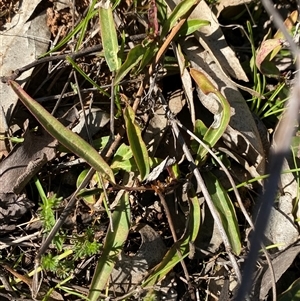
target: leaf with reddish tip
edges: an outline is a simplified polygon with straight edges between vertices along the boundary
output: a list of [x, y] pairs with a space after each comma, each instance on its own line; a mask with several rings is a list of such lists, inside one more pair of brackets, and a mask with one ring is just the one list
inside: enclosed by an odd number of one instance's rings
[[[217, 126], [215, 122], [211, 125], [203, 137], [203, 141], [207, 143], [211, 147], [213, 147], [221, 137], [225, 131], [228, 124], [230, 120], [230, 106], [227, 100], [218, 90], [208, 79], [205, 74], [195, 69], [191, 68], [190, 71], [191, 75], [200, 89], [201, 89], [204, 94], [212, 93], [216, 95], [222, 107], [220, 113], [215, 115], [215, 121], [217, 121]], [[201, 146], [198, 147], [196, 162], [201, 162], [201, 161], [207, 153], [207, 150]]]
[[269, 77], [277, 77], [281, 74], [280, 73], [274, 62], [272, 60], [279, 52], [282, 48], [282, 40], [280, 39], [269, 39], [265, 41], [264, 41], [259, 49], [257, 53], [256, 60], [256, 65], [262, 74], [263, 74]]
[[204, 94], [215, 93], [217, 89], [214, 86], [207, 78], [205, 74], [193, 68], [191, 68], [190, 71], [190, 73], [193, 78], [197, 84]]

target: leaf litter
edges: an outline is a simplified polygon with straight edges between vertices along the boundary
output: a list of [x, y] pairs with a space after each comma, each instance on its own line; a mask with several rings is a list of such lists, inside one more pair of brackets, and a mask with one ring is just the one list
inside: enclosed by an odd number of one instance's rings
[[[238, 289], [243, 259], [249, 251], [249, 232], [252, 226], [243, 212], [255, 220], [254, 205], [258, 203], [268, 165], [267, 155], [277, 142], [268, 143], [264, 140], [275, 127], [282, 111], [262, 120], [258, 113], [273, 106], [266, 98], [274, 99], [275, 105], [281, 107], [288, 90], [273, 96], [274, 87], [284, 81], [288, 88], [292, 78], [293, 64], [281, 65], [284, 49], [277, 49], [273, 56], [268, 55], [281, 43], [272, 44], [272, 36], [267, 34], [268, 16], [256, 1], [221, 1], [215, 6], [204, 1], [127, 1], [105, 1], [97, 8], [96, 1], [75, 3], [73, 8], [68, 2], [58, 3], [50, 2], [44, 7], [37, 1], [26, 7], [24, 3], [1, 1], [1, 39], [11, 48], [3, 47], [3, 64], [0, 68], [2, 80], [11, 84], [1, 83], [1, 105], [6, 121], [1, 123], [0, 200], [0, 237], [3, 267], [8, 266], [15, 271], [15, 279], [4, 282], [6, 299], [13, 295], [25, 299], [30, 295], [35, 299], [53, 300], [104, 299], [115, 300], [152, 298], [174, 300], [230, 300]], [[267, 300], [282, 275], [295, 268], [297, 255], [299, 180], [293, 173], [282, 173], [277, 197], [266, 231], [264, 245], [269, 247], [274, 274], [264, 255], [259, 258], [261, 266], [260, 276], [254, 281], [253, 292], [256, 300]], [[230, 192], [231, 185], [216, 160], [183, 130], [176, 130], [176, 120], [206, 143], [225, 165], [237, 185], [242, 184], [239, 190], [243, 204]], [[176, 35], [182, 25], [177, 18], [202, 20], [189, 36]], [[231, 43], [221, 22], [245, 27], [243, 31], [236, 33], [240, 40]], [[283, 170], [294, 169], [297, 175], [298, 152], [292, 152], [284, 164]], [[32, 109], [33, 99], [38, 99], [49, 112], [53, 111], [58, 123], [40, 109]], [[256, 37], [247, 36], [246, 18], [251, 19], [253, 30], [264, 28]], [[194, 83], [190, 67], [204, 74], [201, 84]], [[278, 296], [283, 296], [297, 277], [278, 287]], [[273, 79], [268, 86], [250, 71], [254, 70]], [[222, 123], [225, 112], [223, 105], [225, 100], [230, 104], [230, 121]], [[36, 60], [36, 66], [27, 73], [16, 71]], [[262, 69], [265, 63], [278, 64], [281, 78], [272, 68]], [[29, 290], [17, 284], [23, 279], [22, 274], [30, 280]], [[11, 86], [34, 116], [19, 104]], [[80, 111], [70, 123], [65, 112]], [[295, 14], [290, 6], [286, 6], [282, 17]], [[51, 234], [46, 231], [47, 219], [53, 220]], [[52, 49], [44, 59], [41, 65], [37, 58]], [[48, 58], [66, 54], [54, 63]], [[38, 280], [44, 282], [40, 293], [36, 286]], [[52, 130], [50, 123], [57, 124], [58, 132]], [[298, 27], [286, 21], [291, 31]], [[258, 50], [254, 67], [256, 53], [251, 52], [252, 45]], [[70, 131], [76, 132], [88, 142], [83, 141]], [[85, 54], [87, 47], [98, 50]], [[27, 94], [14, 81], [21, 83]], [[38, 6], [40, 13], [32, 14]], [[200, 172], [195, 174], [195, 163]], [[26, 255], [31, 259], [24, 263]], [[45, 213], [46, 203], [50, 210]], [[49, 244], [42, 243], [46, 237]], [[202, 173], [205, 183], [199, 178]]]

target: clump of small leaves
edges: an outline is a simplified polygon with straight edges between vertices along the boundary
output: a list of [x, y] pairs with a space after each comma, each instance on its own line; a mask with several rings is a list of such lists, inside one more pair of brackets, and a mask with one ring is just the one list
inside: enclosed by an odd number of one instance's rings
[[69, 276], [74, 270], [74, 260], [66, 260], [60, 261], [58, 257], [51, 254], [46, 254], [46, 255], [42, 257], [42, 259], [41, 264], [44, 270], [52, 272], [56, 274], [59, 278], [63, 279]]
[[[54, 194], [47, 198], [44, 193], [40, 191], [41, 199], [42, 197], [41, 212], [40, 212], [43, 225], [43, 226], [46, 232], [50, 232], [54, 225], [56, 221], [55, 216], [55, 210], [58, 206], [62, 200], [62, 198], [57, 198], [56, 194]], [[56, 246], [58, 250], [62, 251], [62, 246], [65, 240], [65, 236], [63, 232], [61, 230], [59, 234], [58, 234], [54, 237], [53, 242]]]
[[94, 232], [92, 228], [87, 228], [87, 230], [81, 236], [77, 235], [76, 235], [74, 243], [74, 258], [77, 259], [82, 258], [87, 256], [91, 256], [97, 254], [102, 246], [102, 244], [101, 244], [95, 240]]

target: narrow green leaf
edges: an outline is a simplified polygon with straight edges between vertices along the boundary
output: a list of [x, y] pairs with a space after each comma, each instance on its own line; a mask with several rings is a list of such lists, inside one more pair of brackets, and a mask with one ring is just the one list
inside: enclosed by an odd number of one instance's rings
[[[222, 109], [219, 114], [215, 115], [215, 122], [211, 125], [206, 133], [203, 138], [203, 141], [207, 143], [211, 147], [213, 147], [221, 137], [225, 131], [229, 123], [230, 119], [230, 106], [227, 100], [214, 86], [207, 78], [203, 73], [195, 69], [191, 68], [190, 71], [191, 75], [200, 89], [201, 89], [203, 93], [207, 94], [212, 93], [216, 95], [220, 102]], [[207, 150], [201, 146], [198, 147], [196, 162], [200, 162], [204, 158], [207, 153]]]
[[108, 230], [105, 241], [103, 252], [98, 262], [97, 266], [92, 282], [88, 298], [92, 301], [98, 300], [100, 294], [106, 286], [110, 275], [113, 269], [118, 257], [118, 255], [121, 251], [124, 243], [127, 238], [130, 227], [130, 212], [129, 197], [127, 192], [124, 193], [120, 200], [118, 205], [112, 215], [112, 220], [114, 232], [111, 232], [109, 228]]
[[110, 167], [95, 149], [83, 139], [62, 124], [38, 103], [25, 92], [20, 85], [13, 81], [9, 81], [9, 83], [22, 102], [35, 117], [38, 121], [45, 129], [47, 131], [64, 146], [72, 152], [78, 156], [84, 159], [87, 163], [111, 182], [115, 183], [114, 175]]
[[233, 251], [236, 255], [240, 254], [241, 250], [240, 231], [239, 233], [238, 223], [234, 207], [227, 193], [222, 186], [217, 178], [210, 172], [202, 173], [207, 188], [209, 192], [213, 202], [220, 216], [222, 223], [227, 235], [231, 245]]
[[98, 0], [93, 0], [89, 7], [88, 11], [85, 17], [82, 21], [83, 21], [82, 27], [75, 47], [76, 51], [80, 50], [79, 49], [82, 45], [83, 39], [85, 38], [88, 25], [90, 20], [95, 14], [95, 12], [94, 7], [97, 1]]
[[195, 19], [190, 19], [192, 20], [187, 20], [187, 22], [183, 24], [181, 28], [178, 33], [178, 36], [181, 37], [187, 36], [193, 33], [199, 29], [204, 26], [207, 26], [211, 24], [209, 21], [205, 20]]
[[113, 0], [111, 1], [113, 5], [112, 10], [113, 10], [120, 4], [122, 0]]
[[161, 24], [163, 24], [164, 21], [167, 20], [167, 13], [168, 7], [165, 1], [166, 0], [156, 0], [157, 12], [158, 18]]
[[116, 75], [114, 79], [114, 85], [117, 85], [140, 61], [143, 57], [144, 54], [146, 50], [141, 44], [139, 44], [130, 50], [125, 61], [118, 71], [117, 71]]
[[290, 286], [290, 287], [279, 296], [278, 301], [299, 301], [300, 299], [300, 278], [297, 278]]
[[133, 155], [141, 176], [141, 180], [144, 180], [150, 172], [150, 166], [148, 152], [145, 144], [142, 138], [141, 131], [139, 127], [135, 122], [135, 114], [131, 107], [127, 106], [124, 111], [124, 117], [126, 126], [126, 130], [128, 139]]
[[117, 34], [114, 21], [113, 16], [112, 10], [109, 4], [108, 0], [106, 7], [99, 7], [99, 14], [100, 30], [103, 48], [106, 61], [109, 67], [110, 71], [116, 71], [120, 65], [120, 61], [118, 57], [118, 50], [119, 52]]
[[146, 46], [148, 47], [145, 47], [144, 53], [140, 64], [137, 71], [136, 70], [135, 74], [139, 74], [154, 58], [159, 48], [157, 47], [156, 43], [152, 42], [151, 43]]
[[[202, 120], [196, 119], [195, 122], [194, 130], [194, 134], [200, 139], [204, 139], [203, 138], [205, 134], [208, 130], [208, 129], [205, 124], [204, 124]], [[191, 144], [191, 148], [194, 153], [196, 153], [198, 152], [199, 144], [196, 140], [192, 140]]]
[[[66, 44], [70, 41], [72, 37], [76, 35], [85, 25], [86, 21], [84, 18], [83, 20], [81, 20], [79, 24], [75, 27], [73, 31], [72, 31], [64, 38], [53, 48], [39, 57], [40, 58], [44, 57], [54, 52], [59, 50]], [[93, 11], [88, 17], [88, 21], [96, 15], [97, 11]]]
[[113, 160], [110, 166], [111, 168], [114, 172], [118, 172], [120, 170], [124, 170], [128, 172], [133, 171], [137, 171], [137, 167], [135, 162], [133, 158], [133, 154], [131, 148], [125, 144], [124, 143], [120, 145], [114, 156]]
[[161, 37], [164, 38], [171, 29], [176, 23], [181, 18], [191, 9], [193, 5], [198, 4], [196, 3], [200, 1], [194, 0], [184, 0], [179, 3], [172, 12], [167, 21], [164, 23], [161, 34]]
[[110, 94], [109, 94], [95, 82], [75, 63], [72, 58], [67, 56], [66, 59], [78, 73], [82, 75], [86, 81], [87, 80], [90, 83], [102, 93], [106, 96], [110, 97]]
[[[189, 246], [189, 242], [194, 242], [198, 234], [200, 228], [201, 220], [201, 214], [199, 201], [197, 196], [191, 197], [189, 218], [188, 227], [186, 231], [184, 236], [173, 245], [167, 253], [160, 264], [153, 270], [142, 285], [143, 287], [155, 285], [157, 283], [168, 274], [169, 271], [174, 268], [175, 265], [188, 255], [190, 250]], [[180, 250], [182, 257], [178, 255], [177, 249]]]

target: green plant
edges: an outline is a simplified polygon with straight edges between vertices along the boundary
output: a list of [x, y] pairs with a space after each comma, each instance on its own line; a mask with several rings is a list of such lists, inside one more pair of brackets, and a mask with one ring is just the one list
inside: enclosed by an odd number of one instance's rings
[[[147, 291], [151, 290], [145, 299], [156, 300], [153, 287], [167, 275], [176, 265], [181, 264], [184, 270], [186, 257], [193, 253], [192, 246], [201, 231], [200, 226], [202, 222], [201, 209], [207, 205], [213, 214], [230, 260], [234, 263], [242, 248], [239, 222], [235, 200], [220, 180], [210, 171], [204, 170], [201, 176], [198, 170], [207, 166], [225, 171], [238, 201], [239, 195], [236, 188], [269, 177], [265, 175], [235, 186], [227, 167], [233, 165], [229, 155], [225, 151], [218, 157], [223, 157], [221, 162], [212, 149], [224, 146], [220, 142], [221, 137], [227, 134], [230, 120], [235, 114], [223, 93], [222, 87], [218, 86], [204, 73], [190, 67], [186, 53], [180, 45], [183, 38], [210, 23], [204, 20], [186, 20], [199, 1], [186, 0], [179, 3], [168, 16], [165, 1], [150, 1], [149, 9], [141, 10], [142, 1], [133, 1], [132, 7], [136, 14], [140, 13], [149, 21], [145, 28], [146, 36], [141, 42], [129, 40], [130, 34], [122, 26], [129, 14], [124, 14], [124, 1], [101, 1], [96, 9], [94, 0], [89, 7], [86, 15], [59, 44], [58, 48], [67, 45], [72, 40], [77, 52], [87, 43], [92, 35], [89, 31], [90, 23], [99, 24], [101, 29], [99, 34], [103, 48], [97, 55], [97, 76], [93, 76], [88, 68], [74, 56], [66, 58], [69, 68], [83, 80], [83, 85], [74, 79], [74, 85], [69, 85], [80, 100], [83, 110], [99, 101], [108, 110], [107, 100], [110, 99], [110, 128], [104, 127], [97, 136], [106, 135], [93, 141], [93, 137], [87, 142], [70, 131], [36, 102], [13, 80], [9, 83], [40, 124], [61, 144], [57, 151], [67, 153], [63, 160], [68, 160], [77, 156], [84, 160], [90, 167], [79, 165], [76, 186], [68, 201], [68, 210], [77, 203], [75, 215], [81, 208], [82, 199], [90, 206], [92, 214], [96, 204], [105, 207], [105, 211], [100, 208], [98, 219], [108, 221], [104, 241], [95, 239], [96, 226], [94, 224], [75, 234], [71, 229], [57, 230], [61, 225], [56, 212], [62, 200], [53, 193], [48, 198], [36, 177], [36, 182], [41, 200], [41, 217], [45, 232], [51, 234], [45, 244], [44, 250], [50, 245], [52, 233], [55, 233], [51, 254], [42, 255], [42, 268], [57, 275], [62, 280], [56, 287], [81, 299], [97, 300], [108, 297], [109, 280], [115, 264], [128, 236], [129, 230], [139, 219], [141, 214], [136, 208], [140, 206], [143, 210], [147, 211], [140, 202], [149, 191], [155, 196], [172, 193], [177, 195], [177, 188], [182, 188], [184, 182], [190, 185], [184, 193], [187, 197], [188, 209], [185, 209], [186, 227], [180, 239], [173, 235], [174, 242], [163, 259], [145, 277], [138, 285]], [[194, 140], [191, 145], [187, 139], [184, 143], [177, 126], [183, 128], [169, 111], [157, 82], [160, 76], [159, 70], [161, 66], [168, 71], [172, 67], [182, 78], [185, 73], [195, 81], [187, 90], [192, 90], [195, 85], [200, 92], [206, 95], [212, 95], [218, 106], [212, 122], [196, 117], [192, 121], [194, 133], [189, 133]], [[149, 104], [149, 117], [156, 114], [156, 106], [163, 106], [176, 143], [181, 142], [184, 155], [182, 162], [163, 167], [164, 160], [150, 156], [151, 146], [144, 142], [143, 135], [147, 126], [143, 127], [136, 121], [144, 112], [146, 102], [143, 98], [147, 100], [158, 99], [155, 105]], [[278, 118], [282, 112], [287, 93], [284, 81], [279, 82], [272, 91], [268, 90], [268, 77], [257, 64], [257, 47], [254, 40], [251, 26], [248, 22], [253, 58], [251, 62], [254, 93], [255, 97], [249, 100], [251, 109], [262, 119]], [[99, 258], [90, 288], [88, 298], [71, 289], [67, 284], [72, 278], [76, 262], [99, 253]], [[82, 89], [92, 87], [96, 91], [92, 98], [82, 101]], [[161, 167], [159, 180], [149, 180], [149, 173], [157, 166]], [[67, 242], [71, 249], [67, 256], [59, 258]], [[120, 13], [124, 17], [119, 28], [115, 26], [116, 16]], [[194, 192], [195, 183], [191, 179], [194, 174], [196, 179], [199, 193]], [[101, 72], [103, 72], [106, 86], [101, 86]], [[160, 211], [160, 226], [164, 225], [163, 215]], [[237, 278], [239, 279], [239, 269], [233, 264]], [[200, 190], [206, 201], [200, 203]], [[295, 163], [297, 150], [294, 145], [294, 159]], [[185, 277], [189, 283], [190, 276], [186, 272]], [[168, 137], [168, 146], [174, 142]], [[137, 110], [142, 98], [144, 102]], [[172, 48], [177, 56], [172, 56]], [[177, 145], [173, 152], [177, 155]], [[239, 209], [244, 204], [240, 200]], [[129, 19], [135, 24], [136, 19]], [[173, 223], [168, 220], [170, 228]], [[228, 163], [225, 167], [222, 161]], [[210, 5], [216, 1], [209, 1]]]
[[98, 253], [99, 253], [100, 249], [103, 245], [101, 244], [95, 240], [94, 234], [94, 230], [92, 228], [88, 227], [85, 232], [81, 235], [77, 235], [73, 238], [74, 242], [74, 258], [75, 260], [94, 255]]

